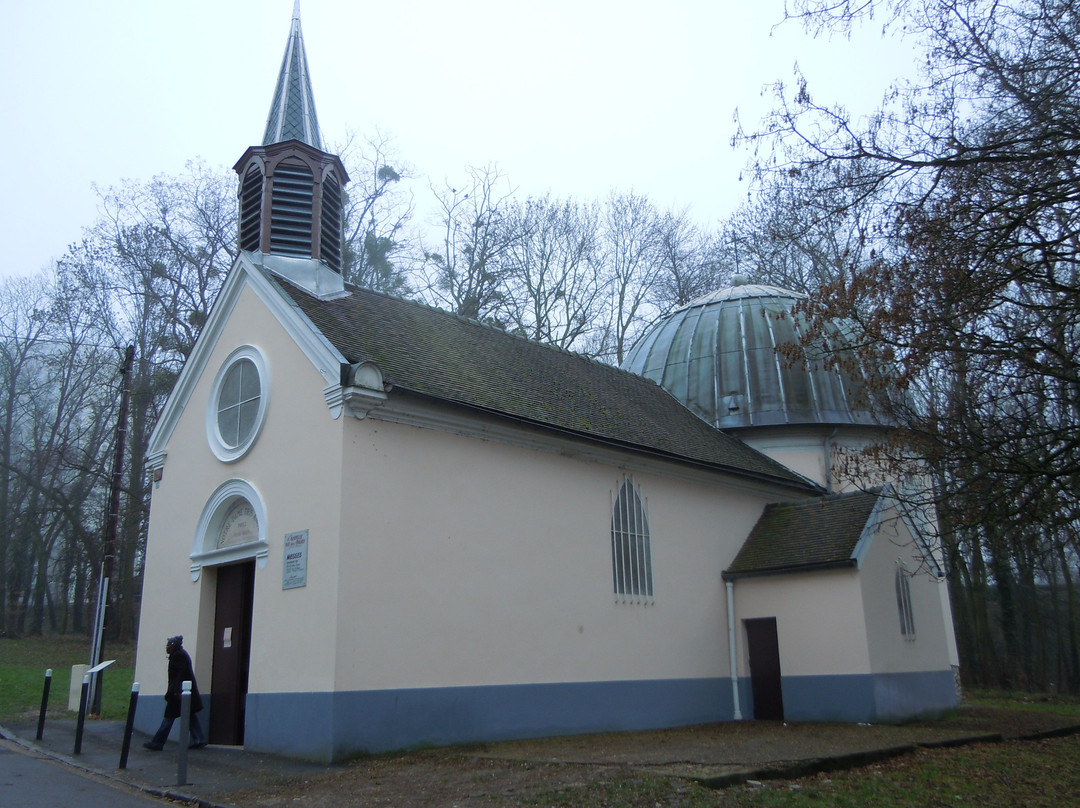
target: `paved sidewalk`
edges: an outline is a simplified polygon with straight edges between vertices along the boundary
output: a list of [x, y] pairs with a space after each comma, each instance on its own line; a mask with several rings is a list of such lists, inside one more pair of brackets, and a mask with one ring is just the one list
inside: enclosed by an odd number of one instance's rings
[[84, 726], [81, 754], [74, 754], [76, 723], [74, 719], [47, 720], [41, 742], [36, 740], [36, 724], [15, 724], [0, 728], [0, 736], [30, 750], [41, 752], [86, 771], [126, 783], [148, 793], [206, 806], [228, 805], [224, 795], [233, 791], [255, 787], [272, 787], [326, 772], [332, 767], [248, 751], [240, 747], [211, 745], [199, 750], [188, 750], [185, 784], [178, 784], [178, 744], [170, 740], [162, 752], [151, 752], [141, 746], [150, 736], [137, 732], [133, 734], [126, 769], [118, 769], [122, 749], [124, 722], [87, 719]]

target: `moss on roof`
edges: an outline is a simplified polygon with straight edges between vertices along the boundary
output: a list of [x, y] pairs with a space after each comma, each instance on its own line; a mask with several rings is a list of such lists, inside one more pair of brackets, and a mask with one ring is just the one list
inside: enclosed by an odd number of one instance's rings
[[657, 384], [611, 366], [554, 347], [543, 345], [432, 307], [347, 285], [346, 295], [333, 299], [319, 299], [283, 280], [276, 279], [287, 295], [349, 363], [372, 361], [380, 367], [385, 380], [395, 388], [474, 408], [588, 439], [597, 440], [691, 464], [727, 470], [810, 491], [816, 488], [800, 475], [702, 421]]
[[853, 554], [881, 494], [878, 490], [855, 492], [790, 503], [769, 504], [731, 565], [723, 574], [726, 579], [854, 565], [855, 561]]

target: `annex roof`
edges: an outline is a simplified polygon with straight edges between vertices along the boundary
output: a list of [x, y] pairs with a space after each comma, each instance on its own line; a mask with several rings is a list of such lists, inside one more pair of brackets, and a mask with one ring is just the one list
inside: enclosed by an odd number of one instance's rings
[[374, 362], [391, 388], [509, 418], [526, 425], [645, 452], [679, 462], [728, 471], [812, 492], [817, 487], [801, 476], [737, 440], [714, 429], [694, 415], [657, 384], [617, 368], [428, 306], [345, 284], [343, 295], [319, 298], [280, 278], [276, 282], [305, 316], [349, 363]]
[[857, 566], [861, 539], [873, 528], [875, 515], [884, 493], [878, 489], [839, 494], [797, 502], [777, 503], [768, 505], [734, 560], [722, 576], [728, 580], [746, 577]]

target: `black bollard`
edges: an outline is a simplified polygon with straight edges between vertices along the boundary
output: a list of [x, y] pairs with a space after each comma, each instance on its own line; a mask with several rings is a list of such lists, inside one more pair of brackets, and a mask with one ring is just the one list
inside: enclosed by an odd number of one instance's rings
[[52, 669], [46, 669], [42, 698], [37, 727], [36, 740], [41, 740], [43, 737], [44, 726], [51, 686], [52, 674]]
[[176, 785], [181, 786], [187, 784], [187, 765], [188, 749], [190, 741], [190, 714], [192, 682], [186, 679], [182, 684], [178, 765], [177, 781]]
[[118, 768], [125, 769], [127, 765], [127, 761], [129, 752], [134, 720], [137, 706], [139, 690], [139, 682], [134, 682], [131, 687], [131, 691], [129, 703], [129, 708], [123, 738], [121, 755]]
[[74, 751], [75, 755], [81, 754], [82, 739], [87, 706], [90, 677], [88, 674], [83, 677], [80, 701], [80, 707], [77, 722]]

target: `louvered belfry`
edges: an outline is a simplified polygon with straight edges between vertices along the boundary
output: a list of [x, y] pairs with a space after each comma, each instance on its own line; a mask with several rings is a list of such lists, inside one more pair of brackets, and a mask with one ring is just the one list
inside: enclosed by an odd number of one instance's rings
[[339, 158], [323, 151], [314, 104], [297, 2], [262, 145], [248, 149], [234, 167], [239, 176], [239, 247], [243, 250], [291, 257], [319, 259], [337, 274], [342, 272], [343, 209], [343, 189], [349, 178]]

